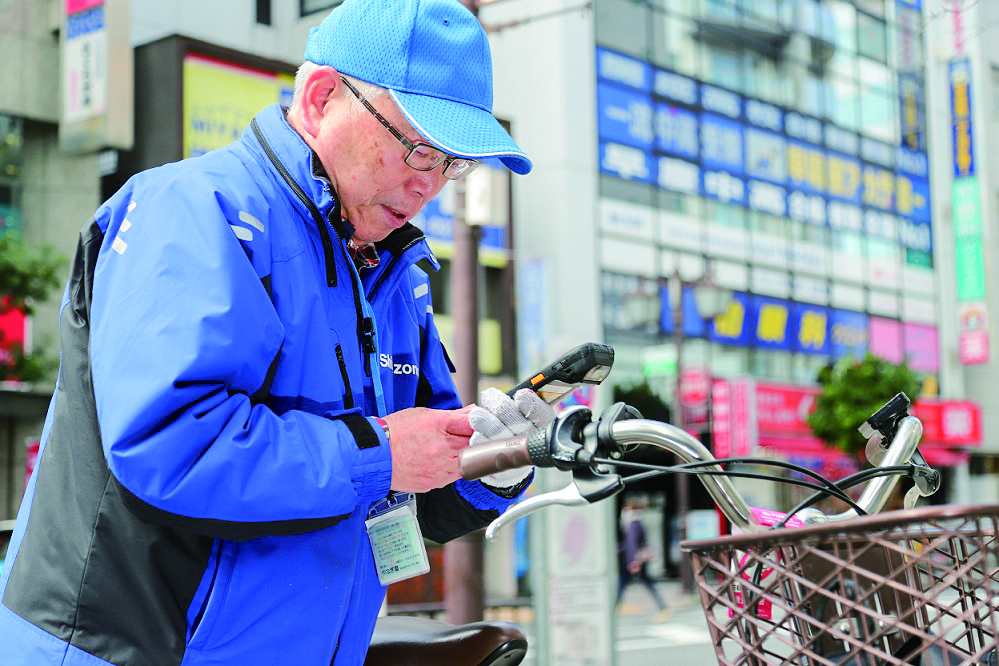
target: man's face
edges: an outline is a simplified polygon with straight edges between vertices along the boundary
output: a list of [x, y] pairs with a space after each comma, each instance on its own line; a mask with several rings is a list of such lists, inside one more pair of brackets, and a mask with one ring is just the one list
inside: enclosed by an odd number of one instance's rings
[[[412, 219], [428, 201], [438, 194], [447, 180], [443, 175], [443, 166], [424, 172], [413, 169], [404, 162], [408, 149], [365, 108], [348, 110], [357, 100], [341, 82], [332, 95], [314, 147], [331, 178], [339, 196], [343, 213], [355, 230], [354, 241], [359, 244], [379, 241]], [[388, 95], [381, 95], [370, 102], [391, 124], [413, 142], [426, 141], [411, 126]], [[330, 113], [329, 105], [336, 105], [335, 112]]]

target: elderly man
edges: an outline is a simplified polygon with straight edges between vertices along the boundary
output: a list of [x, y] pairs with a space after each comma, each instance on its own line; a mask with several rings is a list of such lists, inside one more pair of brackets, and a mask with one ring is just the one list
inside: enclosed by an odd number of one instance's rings
[[496, 158], [520, 174], [532, 164], [491, 115], [491, 63], [486, 37], [474, 17], [455, 0], [347, 0], [310, 34], [291, 109], [267, 107], [231, 147], [138, 174], [100, 208], [82, 232], [60, 318], [63, 363], [45, 427], [38, 469], [29, 484], [0, 582], [0, 662], [9, 665], [361, 664], [387, 583], [427, 570], [422, 536], [442, 542], [481, 527], [506, 508], [530, 481], [527, 470], [470, 483], [459, 478], [457, 455], [470, 441], [523, 430], [551, 418], [551, 410], [528, 390], [515, 403], [493, 390], [473, 409], [461, 407], [434, 321], [427, 277], [415, 262], [437, 263], [411, 220], [448, 180], [464, 177], [483, 158]]

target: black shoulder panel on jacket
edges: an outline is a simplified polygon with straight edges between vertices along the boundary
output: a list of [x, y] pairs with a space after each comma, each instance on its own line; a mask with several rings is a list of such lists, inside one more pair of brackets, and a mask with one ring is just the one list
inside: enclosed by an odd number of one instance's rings
[[78, 648], [120, 666], [175, 666], [182, 661], [186, 640], [186, 614], [207, 563], [213, 539], [141, 521], [122, 503], [104, 458], [89, 365], [90, 308], [94, 271], [103, 235], [93, 219], [81, 233], [70, 277], [69, 300], [60, 317], [62, 356], [52, 424], [39, 463], [29, 519], [2, 602], [23, 619]]

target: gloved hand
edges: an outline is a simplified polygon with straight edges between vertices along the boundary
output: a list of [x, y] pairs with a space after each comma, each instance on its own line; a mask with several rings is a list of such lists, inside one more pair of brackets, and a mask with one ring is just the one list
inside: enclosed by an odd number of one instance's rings
[[[536, 428], [546, 426], [555, 416], [555, 410], [533, 391], [525, 388], [517, 391], [513, 399], [497, 388], [488, 388], [480, 394], [479, 404], [473, 406], [469, 414], [469, 422], [474, 431], [468, 444], [473, 445], [495, 439], [502, 439], [525, 434]], [[482, 478], [483, 483], [494, 488], [509, 488], [522, 482], [532, 471], [534, 467], [526, 467], [501, 472]]]

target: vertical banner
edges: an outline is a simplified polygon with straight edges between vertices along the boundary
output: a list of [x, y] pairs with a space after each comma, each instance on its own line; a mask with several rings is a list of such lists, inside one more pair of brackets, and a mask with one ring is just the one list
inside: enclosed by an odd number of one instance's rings
[[979, 183], [975, 176], [954, 179], [952, 190], [954, 235], [955, 239], [955, 280], [959, 322], [958, 335], [959, 359], [963, 365], [988, 363], [990, 356], [989, 332], [986, 302], [986, 282]]
[[[953, 145], [953, 167], [954, 179], [952, 187], [953, 219], [955, 242], [955, 277], [959, 318], [959, 333], [958, 344], [960, 361], [966, 365], [987, 363], [990, 355], [986, 302], [986, 286], [980, 190], [975, 171], [972, 119], [971, 68], [968, 58], [957, 58], [949, 64]], [[959, 12], [954, 16], [956, 48], [960, 52], [959, 33], [960, 18]]]
[[953, 138], [954, 174], [955, 178], [967, 177], [974, 174], [973, 140], [971, 106], [971, 73], [970, 62], [966, 57], [951, 62], [949, 66], [949, 73]]
[[[103, 1], [99, 3], [84, 3], [67, 1], [66, 31], [63, 47], [63, 120], [69, 122], [84, 120], [104, 113], [106, 109], [108, 88], [107, 73], [108, 50]], [[79, 7], [80, 11], [70, 12]]]
[[59, 129], [59, 149], [73, 154], [92, 152], [106, 147], [132, 149], [134, 135], [133, 52], [128, 0], [65, 0], [63, 7], [63, 29], [60, 34], [61, 106]]

